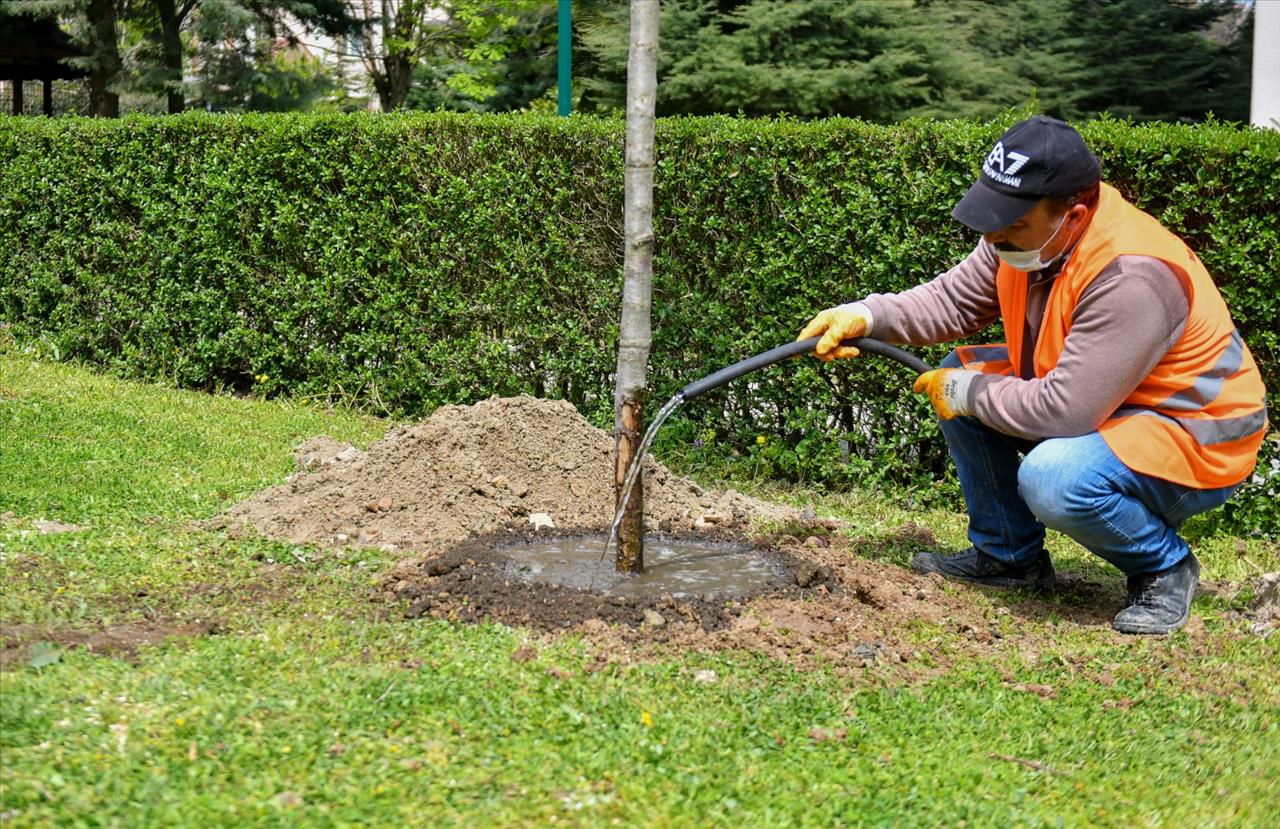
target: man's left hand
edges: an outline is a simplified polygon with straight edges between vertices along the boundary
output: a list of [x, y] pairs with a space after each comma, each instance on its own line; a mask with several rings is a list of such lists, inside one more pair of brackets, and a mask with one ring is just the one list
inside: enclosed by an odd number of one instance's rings
[[980, 372], [962, 369], [941, 368], [930, 370], [918, 376], [913, 387], [914, 392], [927, 395], [940, 419], [949, 420], [955, 417], [973, 415], [967, 403], [969, 384]]

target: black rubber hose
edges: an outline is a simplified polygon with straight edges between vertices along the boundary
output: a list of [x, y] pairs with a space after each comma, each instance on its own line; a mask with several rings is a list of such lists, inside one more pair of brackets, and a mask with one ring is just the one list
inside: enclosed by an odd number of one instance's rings
[[[781, 361], [812, 352], [820, 338], [814, 337], [788, 343], [746, 359], [718, 371], [688, 385], [681, 392], [682, 399], [687, 400], [724, 385], [741, 376]], [[851, 345], [865, 351], [895, 360], [919, 374], [933, 368], [922, 360], [896, 347], [870, 338], [857, 338], [843, 341], [842, 345]]]

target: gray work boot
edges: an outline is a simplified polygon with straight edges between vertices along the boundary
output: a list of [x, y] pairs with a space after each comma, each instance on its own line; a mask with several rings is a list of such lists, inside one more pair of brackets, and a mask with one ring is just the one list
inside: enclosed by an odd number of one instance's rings
[[1176, 631], [1186, 623], [1199, 578], [1199, 565], [1194, 555], [1189, 554], [1181, 563], [1158, 573], [1129, 576], [1126, 606], [1114, 618], [1113, 627], [1120, 632], [1134, 634], [1167, 634]]
[[1002, 562], [974, 547], [970, 547], [958, 555], [947, 557], [927, 552], [917, 554], [912, 561], [913, 569], [921, 573], [937, 573], [948, 579], [977, 583], [993, 586], [1029, 588], [1039, 591], [1046, 591], [1054, 587], [1055, 575], [1048, 553], [1043, 551], [1035, 562], [1024, 565], [1013, 565]]

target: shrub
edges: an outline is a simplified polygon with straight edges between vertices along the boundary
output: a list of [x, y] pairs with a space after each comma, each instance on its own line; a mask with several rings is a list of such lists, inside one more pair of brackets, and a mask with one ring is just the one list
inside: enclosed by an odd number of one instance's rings
[[[0, 119], [0, 314], [19, 332], [46, 337], [61, 354], [136, 376], [162, 378], [185, 387], [356, 398], [405, 417], [440, 405], [520, 393], [569, 399], [598, 424], [609, 425], [621, 278], [622, 124], [614, 120], [457, 114], [212, 116], [196, 113], [158, 119]], [[993, 123], [913, 121], [888, 127], [841, 119], [814, 121], [681, 118], [660, 121], [657, 142], [653, 396], [663, 400], [694, 378], [791, 338], [815, 310], [871, 292], [899, 290], [928, 279], [966, 254], [976, 240], [948, 216], [988, 146], [1015, 116]], [[1279, 387], [1280, 134], [1225, 125], [1134, 125], [1105, 119], [1082, 127], [1110, 182], [1188, 241], [1214, 273], [1271, 389]], [[772, 474], [839, 486], [868, 480], [923, 489], [946, 474], [949, 463], [926, 404], [909, 394], [910, 376], [901, 367], [870, 357], [833, 367], [809, 359], [763, 372], [685, 406], [683, 434], [707, 434], [721, 453], [753, 458]], [[1265, 474], [1232, 503], [1238, 525], [1274, 533], [1280, 523]], [[919, 350], [935, 363], [949, 346]], [[1280, 454], [1272, 440], [1260, 471]], [[769, 451], [751, 449], [766, 434]]]

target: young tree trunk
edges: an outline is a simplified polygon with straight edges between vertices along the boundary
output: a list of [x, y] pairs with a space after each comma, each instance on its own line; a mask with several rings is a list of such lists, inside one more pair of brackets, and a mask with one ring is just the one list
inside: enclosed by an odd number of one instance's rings
[[[630, 14], [630, 40], [628, 58], [625, 154], [624, 259], [624, 284], [615, 397], [615, 428], [616, 432], [615, 481], [616, 502], [621, 500], [623, 483], [630, 462], [642, 463], [637, 454], [643, 431], [643, 405], [651, 337], [652, 258], [654, 245], [652, 218], [657, 45], [659, 29], [659, 0], [632, 0]], [[616, 564], [618, 572], [640, 572], [643, 568], [643, 478], [638, 478], [619, 529]]]
[[89, 76], [89, 115], [101, 117], [119, 117], [119, 96], [109, 87], [118, 79], [121, 69], [121, 61], [116, 34], [117, 9], [116, 0], [89, 0], [86, 9], [88, 28], [88, 52], [90, 57]]

